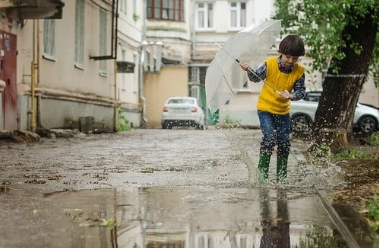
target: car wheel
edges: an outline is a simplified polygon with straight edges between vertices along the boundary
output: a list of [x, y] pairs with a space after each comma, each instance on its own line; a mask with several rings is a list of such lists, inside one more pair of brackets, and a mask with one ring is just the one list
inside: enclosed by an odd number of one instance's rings
[[205, 125], [199, 125], [201, 124], [197, 125], [197, 129], [200, 130], [205, 130]]
[[291, 122], [292, 120], [292, 131], [296, 133], [305, 133], [310, 132], [311, 126], [311, 122], [310, 118], [304, 115], [295, 115], [297, 116], [293, 116]]
[[369, 134], [374, 132], [375, 131], [377, 126], [377, 122], [375, 118], [371, 116], [363, 116], [358, 122], [358, 126], [360, 131], [363, 133]]

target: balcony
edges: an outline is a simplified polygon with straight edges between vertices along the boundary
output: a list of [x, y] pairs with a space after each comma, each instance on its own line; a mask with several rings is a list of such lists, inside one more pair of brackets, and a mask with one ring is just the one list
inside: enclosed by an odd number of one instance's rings
[[5, 10], [8, 17], [15, 19], [62, 19], [62, 9], [65, 4], [60, 0], [0, 0], [0, 10]]

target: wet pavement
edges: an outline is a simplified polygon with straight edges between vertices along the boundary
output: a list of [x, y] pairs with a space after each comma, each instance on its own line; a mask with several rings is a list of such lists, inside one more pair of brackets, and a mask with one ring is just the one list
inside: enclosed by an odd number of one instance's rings
[[255, 171], [258, 158], [261, 135], [259, 130], [193, 130], [189, 129], [167, 130], [148, 130], [140, 129], [125, 133], [88, 135], [82, 138], [62, 139], [43, 139], [39, 142], [25, 144], [1, 143], [0, 176], [0, 218], [3, 223], [0, 227], [0, 247], [92, 247], [161, 248], [267, 247], [347, 247], [316, 192], [316, 188], [329, 188], [341, 179], [337, 169], [326, 169], [321, 172], [306, 164], [301, 152], [306, 150], [308, 145], [301, 141], [293, 141], [288, 170], [288, 181], [283, 184], [275, 184], [275, 157], [273, 155], [270, 170], [270, 183], [263, 185], [257, 183]]

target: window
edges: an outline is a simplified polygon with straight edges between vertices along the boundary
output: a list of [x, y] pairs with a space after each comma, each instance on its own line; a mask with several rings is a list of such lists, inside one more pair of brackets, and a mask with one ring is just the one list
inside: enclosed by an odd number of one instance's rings
[[125, 9], [124, 2], [125, 4], [125, 0], [120, 0], [119, 3], [120, 12], [123, 13]]
[[147, 0], [147, 18], [150, 19], [169, 20], [180, 21], [184, 21], [184, 0]]
[[198, 3], [197, 8], [197, 21], [196, 21], [198, 30], [199, 29], [206, 29], [213, 28], [213, 4], [211, 3]]
[[246, 25], [246, 3], [244, 2], [231, 2], [230, 5], [231, 9], [230, 7], [230, 27], [234, 28], [238, 28], [245, 27]]
[[126, 15], [128, 7], [128, 1], [126, 0], [121, 0], [122, 3], [123, 1], [124, 6], [124, 10], [123, 11], [125, 15]]
[[55, 20], [46, 20], [48, 19], [44, 20], [43, 40], [43, 56], [49, 58], [53, 58], [55, 55]]
[[[127, 73], [123, 73], [121, 74], [122, 80], [121, 79], [122, 83], [122, 89], [125, 90], [126, 90], [125, 81], [126, 83], [126, 76], [125, 74]], [[124, 48], [122, 48], [121, 53], [121, 61], [126, 61], [126, 49]]]
[[75, 25], [75, 66], [82, 68], [84, 67], [84, 42], [85, 24], [84, 20], [85, 8], [85, 1], [83, 0], [76, 0]]
[[[99, 40], [100, 41], [99, 45], [100, 51], [99, 49], [100, 55], [101, 56], [105, 56], [107, 52], [107, 13], [104, 9], [100, 9], [100, 16], [99, 20], [100, 20]], [[102, 75], [106, 75], [107, 73], [107, 60], [100, 60], [100, 72]]]

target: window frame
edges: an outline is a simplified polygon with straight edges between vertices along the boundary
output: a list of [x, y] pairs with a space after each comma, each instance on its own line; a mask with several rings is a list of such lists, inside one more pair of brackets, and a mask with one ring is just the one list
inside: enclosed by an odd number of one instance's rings
[[[108, 27], [107, 29], [108, 21], [108, 14], [106, 10], [101, 8], [99, 10], [99, 52], [100, 56], [105, 56], [107, 53], [107, 45], [108, 41], [107, 37]], [[107, 76], [107, 60], [99, 60], [99, 74], [102, 76]]]
[[76, 0], [75, 15], [75, 52], [74, 63], [76, 68], [84, 69], [84, 57], [85, 35], [85, 0]]
[[[174, 21], [183, 22], [185, 21], [184, 16], [185, 15], [184, 11], [184, 7], [185, 1], [183, 0], [148, 0], [147, 3], [147, 19], [152, 20]], [[165, 11], [167, 11], [166, 16], [167, 14], [167, 18], [163, 17]]]
[[44, 20], [43, 39], [43, 51], [42, 56], [47, 59], [56, 61], [55, 60], [55, 33], [56, 21], [53, 19], [46, 19]]
[[[246, 27], [247, 26], [248, 14], [247, 10], [248, 8], [247, 4], [248, 5], [246, 1], [230, 1], [229, 4], [230, 9], [229, 14], [229, 29], [232, 30], [240, 30]], [[241, 4], [245, 4], [245, 9], [244, 7], [245, 13], [245, 22], [244, 24], [240, 23], [242, 22], [241, 17], [242, 8]], [[236, 26], [232, 26], [232, 12], [235, 11], [236, 11]], [[234, 7], [231, 5], [235, 3], [237, 5]]]
[[[215, 17], [214, 16], [214, 3], [212, 2], [198, 2], [196, 3], [195, 22], [196, 23], [195, 27], [197, 31], [208, 31], [213, 30], [215, 29], [214, 24]], [[200, 12], [203, 12], [204, 17], [202, 25], [203, 25], [203, 27], [199, 27], [199, 24]], [[213, 13], [212, 13], [211, 17], [209, 17], [209, 7], [211, 5]], [[208, 21], [212, 22], [211, 23], [211, 26], [208, 26]], [[204, 6], [200, 8], [200, 4], [204, 4]], [[210, 20], [209, 18], [210, 18], [212, 19]]]

